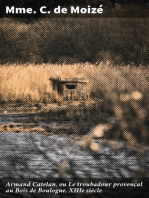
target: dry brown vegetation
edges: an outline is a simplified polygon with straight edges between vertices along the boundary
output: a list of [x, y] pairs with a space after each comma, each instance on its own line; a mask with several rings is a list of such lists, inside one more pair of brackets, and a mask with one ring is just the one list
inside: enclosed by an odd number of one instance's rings
[[49, 64], [36, 65], [32, 64], [18, 65], [0, 65], [0, 102], [11, 102], [15, 101], [30, 102], [36, 103], [37, 102], [48, 102], [61, 101], [62, 97], [52, 89], [52, 86], [49, 78], [54, 77], [78, 77], [82, 75], [86, 77], [89, 81], [89, 94], [91, 98], [102, 99], [109, 99], [114, 100], [116, 92], [119, 96], [121, 101], [125, 101], [138, 96], [134, 94], [140, 92], [140, 96], [142, 99], [145, 95], [148, 99], [149, 83], [148, 67], [133, 67], [128, 65], [126, 66], [114, 66], [107, 62], [106, 64], [102, 63], [98, 65], [93, 65], [88, 63], [84, 64], [63, 65]]
[[61, 100], [61, 96], [52, 89], [52, 85], [50, 81], [51, 76], [52, 77], [71, 77], [80, 76], [80, 73], [83, 73], [87, 71], [88, 67], [80, 65], [53, 65], [45, 64], [39, 65], [28, 64], [24, 65], [13, 65], [1, 66], [0, 69], [0, 73], [1, 89], [0, 87], [1, 102], [11, 102], [15, 101], [15, 102], [19, 101], [26, 102], [50, 102], [59, 101]]
[[106, 64], [102, 63], [98, 65], [93, 65], [89, 63], [84, 64], [64, 65], [52, 65], [48, 64], [36, 65], [31, 64], [19, 65], [9, 65], [5, 66], [1, 65], [0, 70], [0, 75], [1, 85], [0, 89], [1, 103], [8, 103], [15, 102], [24, 104], [27, 103], [33, 104], [58, 102], [59, 104], [63, 104], [63, 96], [58, 94], [57, 92], [53, 90], [49, 77], [74, 77], [82, 75], [86, 77], [89, 81], [88, 86], [88, 91], [90, 96], [90, 100], [96, 101], [94, 108], [85, 106], [86, 102], [82, 101], [83, 106], [63, 109], [60, 107], [58, 112], [50, 111], [48, 117], [55, 117], [55, 119], [66, 120], [70, 119], [73, 120], [87, 120], [96, 124], [101, 120], [105, 122], [113, 122], [116, 127], [115, 133], [111, 129], [110, 137], [127, 139], [130, 144], [133, 145], [137, 142], [141, 142], [148, 143], [148, 133], [147, 135], [148, 127], [149, 89], [149, 84], [148, 67], [140, 66], [141, 67], [123, 66], [114, 66], [107, 62]]

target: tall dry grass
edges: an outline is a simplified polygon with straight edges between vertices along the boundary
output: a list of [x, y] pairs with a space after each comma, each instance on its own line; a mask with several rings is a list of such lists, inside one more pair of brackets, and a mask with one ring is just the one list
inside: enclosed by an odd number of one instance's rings
[[12, 65], [0, 66], [0, 101], [3, 102], [14, 102], [18, 101], [27, 102], [50, 102], [59, 101], [62, 97], [52, 89], [52, 85], [49, 79], [52, 77], [72, 77], [79, 76], [81, 72], [85, 73], [81, 70], [85, 67], [84, 66], [78, 65], [52, 65], [46, 64], [38, 65], [30, 64], [27, 64], [23, 65]]
[[[110, 64], [110, 62], [105, 63], [107, 64], [101, 63], [98, 65], [93, 65], [89, 63], [83, 64], [63, 65], [51, 64], [33, 65], [35, 64], [15, 65], [0, 65], [0, 102], [12, 102], [16, 101], [29, 102], [52, 102], [57, 101], [62, 97], [52, 89], [52, 85], [49, 78], [54, 77], [72, 77], [85, 76], [89, 81], [89, 94], [91, 98], [100, 99], [110, 99], [114, 100], [114, 94], [117, 93], [121, 99], [124, 94], [128, 94], [137, 91], [141, 92], [148, 99], [149, 83], [148, 67], [133, 67], [128, 65], [126, 66], [115, 66]], [[121, 100], [125, 100], [124, 98]]]

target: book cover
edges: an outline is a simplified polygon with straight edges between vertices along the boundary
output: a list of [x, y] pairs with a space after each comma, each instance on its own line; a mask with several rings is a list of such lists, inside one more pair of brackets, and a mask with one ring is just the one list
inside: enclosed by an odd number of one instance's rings
[[149, 181], [149, 137], [148, 133], [149, 127], [149, 69], [148, 65], [149, 61], [149, 6], [148, 1], [95, 0], [55, 1], [51, 0], [37, 1], [32, 0], [12, 1], [0, 1], [0, 136], [0, 197], [28, 197], [58, 198], [63, 197], [85, 197], [95, 198], [126, 197], [135, 198], [140, 196], [148, 197], [149, 193], [148, 187]]

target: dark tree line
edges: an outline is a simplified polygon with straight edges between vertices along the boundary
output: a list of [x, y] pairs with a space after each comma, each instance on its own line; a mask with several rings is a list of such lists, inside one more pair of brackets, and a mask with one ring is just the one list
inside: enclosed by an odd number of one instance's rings
[[104, 18], [102, 19], [67, 19], [58, 19], [55, 18], [51, 19], [38, 19], [38, 21], [33, 20], [32, 23], [23, 24], [22, 21], [15, 21], [17, 19], [1, 20], [0, 33], [0, 64], [11, 63], [24, 63], [28, 62], [41, 63], [71, 63], [69, 64], [84, 62], [89, 62], [93, 63], [110, 60], [112, 62], [116, 64], [124, 63], [125, 64], [133, 63], [136, 65], [149, 63], [149, 43], [148, 39], [149, 27], [148, 19], [111, 19]]

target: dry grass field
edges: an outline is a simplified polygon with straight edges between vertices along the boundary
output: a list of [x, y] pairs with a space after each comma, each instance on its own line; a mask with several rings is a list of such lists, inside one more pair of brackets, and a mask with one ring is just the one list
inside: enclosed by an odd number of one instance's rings
[[32, 64], [18, 65], [15, 64], [11, 65], [0, 65], [0, 102], [15, 102], [19, 101], [26, 102], [45, 102], [49, 103], [59, 101], [62, 99], [60, 95], [53, 90], [51, 83], [49, 79], [52, 77], [76, 77], [85, 76], [89, 81], [89, 94], [91, 98], [102, 99], [106, 99], [108, 98], [112, 100], [115, 98], [115, 93], [117, 93], [122, 101], [127, 100], [130, 98], [137, 98], [137, 93], [142, 97], [148, 97], [149, 86], [149, 82], [148, 67], [133, 67], [129, 65], [125, 66], [114, 66], [107, 62], [106, 64], [102, 63], [97, 65], [93, 65], [89, 63], [81, 64], [66, 65], [64, 64], [60, 65], [56, 64], [46, 64], [36, 65]]
[[90, 66], [86, 65], [53, 65], [45, 64], [39, 65], [27, 64], [25, 65], [12, 65], [2, 66], [0, 67], [1, 75], [0, 73], [1, 89], [0, 87], [1, 102], [15, 102], [13, 101], [32, 102], [34, 103], [39, 102], [52, 102], [57, 101], [57, 102], [61, 100], [61, 96], [52, 89], [52, 85], [49, 79], [52, 77], [75, 77], [80, 75], [80, 73], [86, 73]]
[[[69, 119], [93, 121], [96, 125], [102, 120], [104, 123], [111, 122], [116, 129], [111, 130], [110, 137], [127, 139], [130, 144], [134, 145], [138, 142], [145, 143], [149, 143], [148, 130], [149, 88], [149, 82], [148, 67], [141, 66], [137, 67], [128, 65], [126, 66], [115, 66], [107, 62], [106, 64], [102, 63], [95, 65], [88, 63], [83, 64], [63, 65], [54, 64], [54, 65], [47, 64], [37, 65], [30, 64], [20, 65], [12, 65], [0, 66], [0, 81], [1, 79], [0, 95], [1, 105], [8, 104], [11, 106], [12, 103], [25, 104], [30, 104], [32, 105], [42, 103], [48, 104], [49, 103], [59, 103], [60, 106], [64, 101], [62, 96], [52, 89], [52, 85], [49, 78], [54, 77], [74, 77], [85, 76], [89, 81], [88, 86], [88, 90], [90, 98], [89, 101], [97, 101], [94, 109], [85, 106], [86, 102], [82, 100], [83, 105], [78, 109], [67, 108], [67, 111], [60, 110], [57, 114], [58, 119]], [[50, 117], [54, 116], [54, 112], [51, 111]]]

